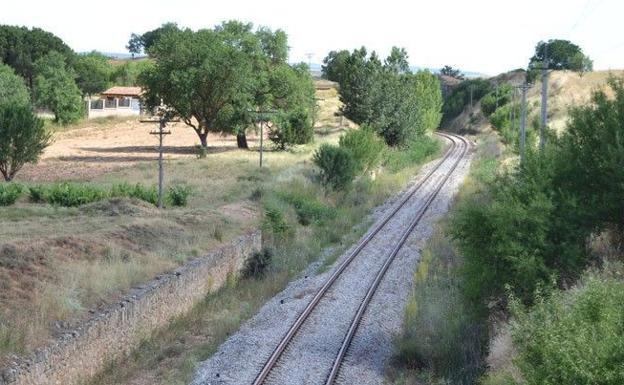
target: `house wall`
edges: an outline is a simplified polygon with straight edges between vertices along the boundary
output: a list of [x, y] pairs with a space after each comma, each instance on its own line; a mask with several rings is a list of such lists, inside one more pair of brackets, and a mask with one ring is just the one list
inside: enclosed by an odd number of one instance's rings
[[261, 248], [261, 231], [255, 231], [242, 236], [203, 257], [195, 259], [174, 271], [160, 276], [148, 283], [135, 289], [120, 301], [95, 314], [87, 321], [58, 340], [52, 345], [39, 351], [30, 359], [17, 362], [11, 367], [0, 371], [0, 385], [76, 385], [99, 372], [111, 360], [121, 358], [128, 354], [147, 336], [156, 329], [166, 326], [172, 318], [186, 313], [209, 293], [214, 292], [239, 273], [250, 255]]

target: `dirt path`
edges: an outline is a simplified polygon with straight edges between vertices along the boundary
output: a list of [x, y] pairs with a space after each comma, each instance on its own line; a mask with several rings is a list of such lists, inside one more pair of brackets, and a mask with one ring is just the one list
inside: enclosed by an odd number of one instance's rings
[[[411, 218], [434, 187], [435, 183], [425, 183], [376, 239], [367, 246], [328, 292], [328, 296], [312, 314], [312, 322], [308, 323], [284, 353], [284, 360], [271, 374], [267, 382], [271, 384], [323, 384], [329, 367], [342, 341], [342, 337], [358, 305], [357, 300], [367, 288], [373, 272], [378, 270], [384, 255], [398, 240]], [[447, 211], [453, 196], [468, 169], [469, 159], [465, 159], [445, 185], [397, 257], [371, 304], [356, 336], [341, 372], [340, 381], [345, 384], [382, 384], [385, 365], [392, 354], [392, 337], [400, 330], [403, 308], [408, 298], [413, 272], [419, 258], [420, 249], [431, 234], [434, 223]], [[331, 272], [351, 250], [349, 250], [326, 273], [314, 274], [315, 268], [311, 267], [304, 277], [291, 283], [284, 291], [267, 303], [255, 317], [244, 325], [241, 330], [224, 343], [213, 357], [202, 364], [192, 385], [224, 384], [248, 384], [252, 383], [265, 361], [287, 330]], [[393, 202], [388, 202], [377, 215], [377, 221], [391, 208]], [[420, 173], [421, 178], [432, 165], [430, 164]], [[438, 172], [443, 173], [444, 165]]]

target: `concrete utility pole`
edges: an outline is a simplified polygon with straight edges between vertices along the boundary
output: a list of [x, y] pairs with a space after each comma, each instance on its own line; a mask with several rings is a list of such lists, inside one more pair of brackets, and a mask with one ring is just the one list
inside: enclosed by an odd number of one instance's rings
[[474, 87], [471, 83], [470, 88], [470, 106], [472, 110], [473, 107], [473, 89]]
[[546, 42], [544, 46], [544, 57], [542, 65], [542, 81], [541, 104], [541, 113], [540, 136], [540, 142], [539, 144], [540, 152], [543, 152], [544, 150], [546, 138], [545, 137], [545, 133], [547, 121], [547, 114], [548, 82], [548, 69], [549, 65], [548, 56], [548, 43]]
[[165, 131], [165, 128], [168, 122], [179, 122], [179, 119], [171, 119], [171, 114], [163, 109], [162, 114], [157, 120], [153, 119], [144, 120], [140, 120], [141, 123], [159, 123], [159, 129], [150, 132], [151, 135], [158, 135], [159, 139], [159, 144], [158, 149], [159, 153], [158, 162], [159, 171], [158, 176], [158, 200], [157, 204], [159, 209], [163, 209], [164, 183], [164, 172], [163, 141], [165, 136], [171, 134], [171, 131]]
[[268, 121], [269, 114], [273, 114], [277, 112], [274, 110], [251, 110], [249, 111], [255, 113], [257, 117], [256, 121], [260, 123], [260, 148], [259, 163], [259, 167], [262, 168], [263, 166], [263, 140], [264, 132], [263, 134], [264, 123]]
[[520, 88], [522, 92], [521, 106], [520, 127], [520, 159], [523, 164], [525, 156], [526, 138], [526, 121], [527, 115], [526, 102], [526, 98], [527, 90], [531, 87], [525, 82]]

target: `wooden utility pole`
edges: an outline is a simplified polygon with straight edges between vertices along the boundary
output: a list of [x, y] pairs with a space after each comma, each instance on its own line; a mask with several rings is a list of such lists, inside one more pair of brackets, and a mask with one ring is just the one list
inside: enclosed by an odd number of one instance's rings
[[156, 119], [149, 120], [140, 120], [141, 123], [158, 123], [159, 125], [158, 129], [150, 132], [151, 135], [157, 135], [159, 139], [159, 144], [158, 149], [159, 153], [158, 160], [158, 200], [157, 204], [159, 209], [163, 209], [164, 183], [164, 160], [163, 151], [164, 153], [163, 145], [164, 137], [171, 134], [171, 131], [165, 131], [165, 128], [168, 122], [174, 122], [180, 120], [173, 120], [169, 117], [167, 112], [165, 110], [157, 121]]
[[263, 110], [257, 109], [259, 110], [251, 110], [249, 111], [256, 114], [256, 121], [260, 123], [260, 144], [259, 167], [263, 167], [263, 140], [264, 132], [263, 134], [264, 123], [269, 121], [269, 115], [278, 112], [274, 110]]

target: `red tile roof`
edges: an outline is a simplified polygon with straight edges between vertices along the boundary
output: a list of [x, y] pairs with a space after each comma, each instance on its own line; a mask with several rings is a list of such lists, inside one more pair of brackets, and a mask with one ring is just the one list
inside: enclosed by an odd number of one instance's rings
[[118, 86], [114, 86], [103, 92], [102, 91], [102, 95], [107, 96], [113, 96], [117, 95], [130, 96], [138, 97], [141, 96], [143, 91], [141, 87], [130, 87]]

